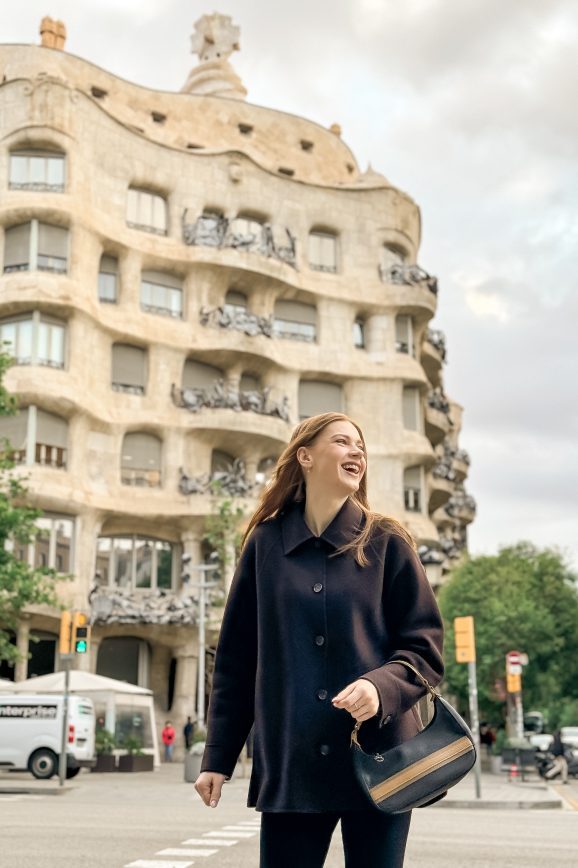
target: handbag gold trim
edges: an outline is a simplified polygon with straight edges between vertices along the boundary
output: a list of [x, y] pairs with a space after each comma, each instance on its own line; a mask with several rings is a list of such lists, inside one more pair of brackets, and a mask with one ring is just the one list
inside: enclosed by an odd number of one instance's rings
[[473, 737], [467, 725], [451, 705], [445, 701], [413, 665], [404, 660], [392, 660], [411, 670], [430, 694], [434, 705], [434, 714], [430, 723], [415, 736], [391, 749], [371, 754], [365, 753], [358, 739], [360, 722], [356, 722], [351, 735], [352, 756], [355, 774], [372, 805], [383, 813], [391, 814], [400, 813], [437, 801], [472, 768], [476, 760], [476, 749]]

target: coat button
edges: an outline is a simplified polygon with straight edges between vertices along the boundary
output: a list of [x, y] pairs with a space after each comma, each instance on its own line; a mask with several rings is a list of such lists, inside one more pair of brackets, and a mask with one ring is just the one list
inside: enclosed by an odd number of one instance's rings
[[317, 691], [317, 695], [318, 699], [322, 700], [326, 699], [328, 695], [328, 691], [325, 689], [321, 689]]
[[319, 635], [315, 637], [315, 642], [317, 646], [321, 646], [325, 643], [325, 639], [323, 635]]
[[313, 590], [315, 593], [319, 593], [323, 588], [323, 587], [322, 583], [319, 583], [319, 582], [315, 584], [314, 583]]
[[329, 755], [330, 751], [330, 746], [326, 744], [323, 744], [319, 746], [319, 751], [322, 756], [326, 756]]

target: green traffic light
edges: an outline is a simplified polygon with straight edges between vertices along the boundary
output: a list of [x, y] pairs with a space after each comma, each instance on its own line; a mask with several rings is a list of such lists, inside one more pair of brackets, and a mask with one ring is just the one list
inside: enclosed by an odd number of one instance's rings
[[76, 642], [75, 648], [75, 652], [78, 653], [83, 654], [87, 652], [88, 644], [86, 640], [80, 640]]

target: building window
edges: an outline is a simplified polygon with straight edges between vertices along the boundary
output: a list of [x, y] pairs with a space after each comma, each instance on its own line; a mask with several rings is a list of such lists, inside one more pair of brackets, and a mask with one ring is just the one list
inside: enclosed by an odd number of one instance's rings
[[398, 315], [396, 318], [396, 352], [405, 353], [415, 357], [415, 351], [413, 331], [413, 320], [411, 316], [407, 315]]
[[182, 386], [183, 389], [206, 390], [211, 390], [219, 380], [223, 380], [224, 377], [222, 369], [191, 359], [187, 359], [183, 367]]
[[65, 361], [65, 336], [66, 324], [56, 319], [43, 315], [38, 310], [24, 316], [7, 318], [0, 321], [0, 348], [11, 355], [19, 365], [41, 365], [64, 369]]
[[161, 473], [162, 443], [158, 437], [144, 432], [133, 432], [125, 435], [123, 442], [121, 457], [121, 478], [122, 484], [127, 485], [146, 487], [161, 487]]
[[98, 289], [99, 301], [107, 303], [116, 303], [118, 299], [118, 259], [107, 255], [103, 255], [100, 260], [98, 279]]
[[255, 480], [258, 485], [266, 485], [271, 481], [272, 475], [277, 463], [278, 459], [272, 456], [268, 456], [259, 462], [256, 475]]
[[0, 440], [6, 439], [10, 444], [10, 455], [17, 463], [38, 464], [55, 468], [67, 468], [67, 450], [68, 422], [62, 418], [32, 405], [20, 411], [14, 416], [0, 418]]
[[175, 276], [167, 273], [148, 270], [142, 273], [140, 298], [141, 302], [141, 309], [148, 312], [180, 318], [182, 317], [183, 307], [183, 293], [181, 280]]
[[309, 342], [314, 342], [316, 338], [317, 311], [316, 306], [294, 301], [278, 300], [275, 304], [273, 330], [273, 334], [278, 337]]
[[379, 267], [380, 277], [385, 281], [390, 279], [392, 269], [398, 268], [406, 263], [407, 259], [407, 254], [405, 250], [399, 246], [394, 244], [386, 243], [381, 247], [381, 259]]
[[4, 273], [19, 271], [46, 271], [60, 273], [66, 273], [68, 256], [68, 229], [44, 223], [35, 220], [7, 228], [5, 234]]
[[328, 232], [315, 230], [309, 233], [308, 246], [308, 258], [311, 269], [319, 271], [334, 273], [338, 271], [337, 254], [337, 235]]
[[247, 298], [245, 294], [237, 290], [229, 290], [225, 296], [224, 311], [233, 318], [237, 315], [243, 315], [247, 310]]
[[229, 473], [231, 470], [235, 462], [235, 458], [228, 453], [215, 449], [213, 449], [211, 457], [211, 476], [221, 473]]
[[65, 157], [64, 153], [36, 149], [32, 150], [15, 150], [10, 153], [10, 167], [9, 188], [13, 190], [30, 190], [44, 192], [63, 192], [65, 187]]
[[112, 388], [116, 391], [140, 395], [145, 394], [147, 375], [147, 351], [139, 347], [117, 343], [112, 346]]
[[403, 425], [406, 430], [422, 431], [421, 418], [421, 412], [420, 393], [418, 387], [403, 387]]
[[300, 420], [325, 412], [343, 412], [343, 395], [341, 386], [332, 382], [304, 380], [299, 383], [299, 414]]
[[240, 378], [239, 387], [240, 392], [252, 392], [260, 390], [260, 380], [258, 376], [248, 372], [244, 372]]
[[406, 510], [412, 512], [422, 512], [422, 469], [420, 465], [404, 469], [404, 505]]
[[74, 538], [75, 522], [74, 518], [60, 515], [44, 514], [34, 522], [40, 530], [40, 535], [32, 542], [17, 549], [17, 555], [20, 560], [24, 561], [32, 568], [48, 567], [55, 570], [59, 573], [69, 574], [74, 571]]
[[356, 319], [353, 324], [353, 343], [356, 348], [365, 349], [365, 325], [364, 321], [360, 319]]
[[175, 572], [178, 562], [173, 545], [165, 541], [137, 535], [105, 536], [97, 539], [96, 567], [95, 574], [99, 585], [105, 587], [115, 587], [128, 590], [147, 590], [164, 589], [169, 590], [175, 587]]
[[231, 222], [231, 230], [233, 234], [242, 236], [245, 241], [251, 240], [251, 242], [256, 242], [261, 238], [263, 230], [263, 225], [266, 221], [266, 217], [248, 212], [240, 212], [236, 218]]
[[161, 235], [167, 235], [167, 204], [165, 198], [149, 191], [135, 188], [129, 188], [127, 198], [127, 224], [132, 228]]

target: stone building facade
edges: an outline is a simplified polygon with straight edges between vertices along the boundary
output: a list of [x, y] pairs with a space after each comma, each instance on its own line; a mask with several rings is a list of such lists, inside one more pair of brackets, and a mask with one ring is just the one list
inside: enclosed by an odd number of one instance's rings
[[[429, 325], [436, 312], [438, 284], [418, 263], [421, 213], [413, 200], [371, 169], [362, 173], [336, 125], [329, 130], [302, 118], [251, 105], [227, 58], [238, 45], [238, 30], [218, 14], [198, 21], [192, 44], [201, 59], [180, 93], [157, 92], [122, 80], [53, 44], [0, 46], [0, 261], [0, 337], [15, 359], [6, 381], [21, 403], [18, 416], [0, 422], [26, 472], [32, 501], [44, 511], [45, 537], [21, 556], [74, 576], [58, 587], [64, 605], [93, 613], [91, 653], [81, 666], [152, 687], [159, 715], [181, 724], [186, 714], [194, 715], [198, 652], [196, 591], [206, 518], [214, 509], [211, 480], [240, 502], [247, 515], [296, 421], [319, 411], [344, 410], [362, 425], [368, 446], [371, 506], [401, 519], [415, 537], [434, 586], [466, 547], [466, 530], [476, 506], [464, 489], [469, 460], [459, 445], [462, 407], [446, 398], [443, 387], [444, 335]], [[58, 611], [37, 610], [24, 617], [15, 641], [33, 657], [17, 665], [17, 678], [58, 667]]]

